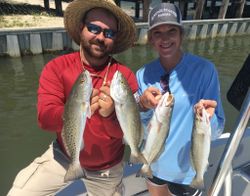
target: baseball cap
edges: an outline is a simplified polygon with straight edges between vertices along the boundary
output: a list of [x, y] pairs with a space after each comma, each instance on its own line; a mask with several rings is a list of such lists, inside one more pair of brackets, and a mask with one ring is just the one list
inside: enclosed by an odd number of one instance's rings
[[164, 24], [171, 24], [176, 25], [182, 27], [182, 17], [181, 13], [179, 9], [175, 4], [169, 3], [161, 3], [156, 6], [151, 10], [148, 16], [149, 25], [149, 29], [147, 30], [150, 30], [156, 27], [157, 26]]

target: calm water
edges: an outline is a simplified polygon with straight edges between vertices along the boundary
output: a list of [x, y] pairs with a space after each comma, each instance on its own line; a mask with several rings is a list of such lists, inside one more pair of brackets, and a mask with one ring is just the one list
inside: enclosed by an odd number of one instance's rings
[[[55, 137], [54, 133], [49, 133], [38, 128], [36, 118], [36, 93], [38, 85], [38, 81], [39, 75], [44, 65], [51, 59], [58, 55], [47, 54], [46, 55], [28, 56], [20, 58], [0, 58], [0, 149], [0, 195], [6, 195], [12, 183], [17, 172], [28, 164], [37, 156], [44, 152]], [[230, 132], [234, 125], [238, 112], [226, 101], [226, 93], [230, 86], [233, 80], [243, 64], [250, 51], [250, 36], [241, 36], [243, 37], [224, 38], [202, 41], [190, 41], [184, 44], [185, 50], [208, 58], [216, 64], [219, 74], [221, 85], [222, 98], [227, 120], [225, 131]], [[154, 52], [149, 46], [138, 46], [115, 57], [130, 67], [135, 72], [140, 66], [156, 57]]]

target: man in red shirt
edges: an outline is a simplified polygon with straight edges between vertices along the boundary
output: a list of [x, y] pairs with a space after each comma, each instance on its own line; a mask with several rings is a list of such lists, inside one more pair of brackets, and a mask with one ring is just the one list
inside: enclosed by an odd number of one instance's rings
[[83, 136], [84, 142], [84, 148], [80, 153], [80, 162], [82, 167], [86, 172], [86, 178], [83, 179], [89, 195], [99, 196], [123, 195], [123, 187], [122, 183], [123, 167], [122, 161], [124, 152], [123, 134], [115, 114], [114, 103], [110, 95], [110, 89], [109, 85], [114, 73], [118, 70], [125, 76], [134, 94], [138, 87], [135, 76], [132, 71], [112, 58], [111, 54], [115, 54], [123, 51], [130, 47], [135, 41], [135, 25], [131, 18], [110, 0], [75, 0], [69, 4], [65, 11], [64, 16], [65, 28], [74, 42], [80, 45], [80, 51], [69, 54], [63, 55], [52, 60], [45, 66], [40, 76], [38, 92], [38, 103], [37, 105], [39, 126], [43, 129], [56, 133], [57, 139], [43, 155], [37, 158], [27, 167], [18, 174], [8, 195], [28, 196], [35, 195], [53, 195], [60, 189], [68, 183], [64, 181], [64, 176], [69, 163], [62, 140], [61, 133], [63, 125], [62, 115], [64, 111], [64, 107], [73, 85], [80, 73], [84, 70], [88, 70], [92, 76], [93, 88], [91, 99], [91, 118], [87, 120]]

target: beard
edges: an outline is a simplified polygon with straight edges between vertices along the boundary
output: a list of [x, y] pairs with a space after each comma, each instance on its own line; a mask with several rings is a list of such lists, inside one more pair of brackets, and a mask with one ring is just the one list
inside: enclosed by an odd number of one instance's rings
[[97, 39], [93, 40], [91, 40], [87, 41], [82, 35], [81, 37], [81, 43], [80, 43], [85, 54], [91, 57], [98, 59], [102, 59], [108, 57], [112, 50], [106, 46], [104, 42]]

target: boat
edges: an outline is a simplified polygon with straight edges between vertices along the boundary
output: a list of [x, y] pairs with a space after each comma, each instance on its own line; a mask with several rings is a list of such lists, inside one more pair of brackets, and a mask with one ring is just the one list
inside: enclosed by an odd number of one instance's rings
[[[250, 147], [250, 128], [249, 124], [250, 110], [250, 55], [249, 55], [242, 68], [236, 77], [227, 95], [229, 102], [239, 110], [239, 114], [235, 122], [235, 127], [228, 132], [224, 133], [217, 139], [211, 142], [211, 146], [209, 160], [209, 165], [204, 177], [205, 189], [202, 195], [221, 196], [250, 196], [250, 155], [249, 151]], [[137, 164], [132, 165], [126, 164], [124, 171], [124, 178], [123, 182], [125, 186], [125, 196], [149, 196], [145, 182], [145, 179], [140, 177], [136, 177], [136, 173], [140, 169], [141, 165]], [[76, 195], [87, 196], [86, 190], [84, 184], [81, 180], [76, 180], [57, 192], [56, 196], [72, 196]], [[232, 99], [235, 95], [239, 99]], [[239, 86], [246, 86], [243, 88], [239, 88]]]
[[[249, 151], [250, 147], [250, 126], [245, 131], [244, 136], [232, 162], [232, 167], [229, 172], [219, 193], [219, 196], [250, 196], [250, 155]], [[149, 196], [145, 182], [143, 178], [138, 177], [134, 176], [141, 166], [142, 165], [136, 165], [130, 166], [126, 163], [124, 174], [125, 196]], [[209, 159], [209, 166], [208, 170], [205, 174], [205, 187], [207, 188], [211, 186], [213, 180], [213, 176], [215, 175], [217, 167], [218, 167], [220, 158], [230, 137], [230, 133], [223, 133], [220, 138], [212, 142], [211, 147], [211, 151]], [[86, 190], [82, 181], [78, 180], [73, 182], [66, 187], [59, 191], [56, 195], [59, 196], [76, 196], [74, 195], [83, 196], [87, 196]], [[208, 189], [203, 195], [208, 195]]]

